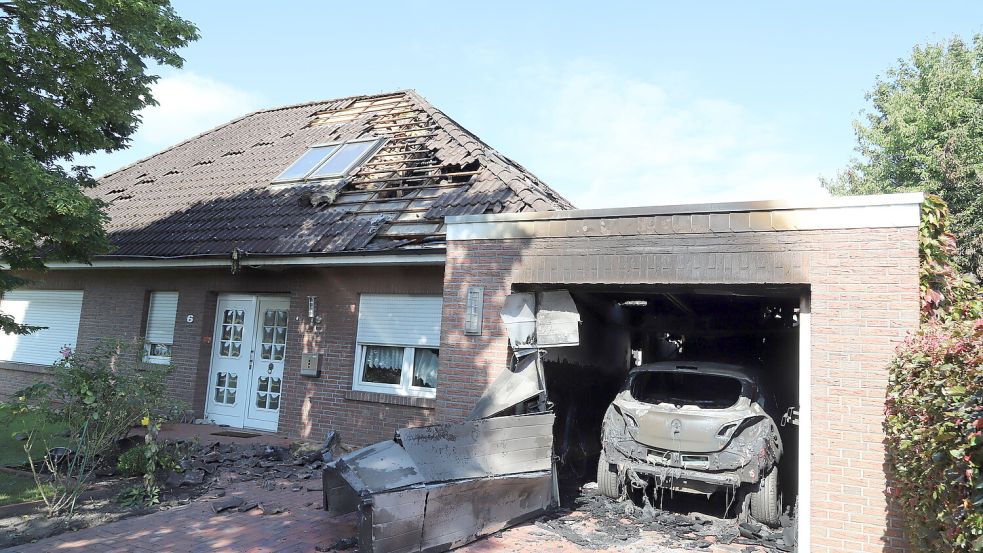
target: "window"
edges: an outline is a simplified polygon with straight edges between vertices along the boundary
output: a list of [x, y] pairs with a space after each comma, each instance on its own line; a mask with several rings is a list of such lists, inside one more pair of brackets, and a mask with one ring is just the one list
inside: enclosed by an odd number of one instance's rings
[[336, 144], [317, 145], [310, 148], [298, 159], [272, 181], [275, 183], [340, 178], [345, 176], [355, 167], [378, 149], [381, 139], [368, 139]]
[[686, 372], [650, 371], [637, 373], [633, 378], [630, 387], [632, 397], [641, 402], [653, 404], [665, 403], [680, 406], [691, 405], [707, 409], [726, 409], [736, 404], [740, 398], [743, 390], [742, 382], [734, 377]]
[[0, 332], [0, 360], [41, 365], [49, 365], [62, 358], [61, 351], [64, 347], [74, 348], [77, 340], [83, 296], [83, 292], [75, 290], [12, 290], [4, 294], [0, 300], [0, 311], [12, 317], [16, 323], [44, 327], [31, 334], [25, 335], [10, 335]]
[[440, 326], [442, 301], [440, 297], [372, 294], [363, 294], [359, 304], [356, 358], [353, 386], [356, 390], [425, 397], [435, 397], [438, 377]]
[[422, 348], [374, 345], [360, 345], [359, 379], [356, 383], [356, 388], [372, 391], [380, 391], [405, 395], [418, 395], [426, 397], [434, 397], [436, 388], [439, 353], [438, 348]]
[[144, 361], [150, 363], [169, 364], [171, 360], [175, 322], [177, 313], [178, 292], [151, 292], [149, 301], [144, 350]]

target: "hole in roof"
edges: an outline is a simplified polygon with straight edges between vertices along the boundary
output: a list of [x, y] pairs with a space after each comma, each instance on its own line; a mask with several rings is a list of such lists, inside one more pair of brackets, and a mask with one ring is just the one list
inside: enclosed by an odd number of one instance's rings
[[211, 164], [215, 161], [211, 159], [207, 159], [205, 160], [201, 160], [193, 164], [193, 166], [198, 166]]
[[182, 171], [174, 170], [169, 170], [163, 175], [166, 176], [180, 174], [181, 172]]
[[267, 141], [261, 141], [252, 145], [252, 147], [263, 147], [273, 145], [273, 142]]
[[244, 150], [234, 150], [226, 153], [221, 156], [223, 157], [237, 156], [244, 153]]
[[281, 138], [285, 138], [292, 137], [294, 133], [290, 132], [289, 132], [279, 137]]

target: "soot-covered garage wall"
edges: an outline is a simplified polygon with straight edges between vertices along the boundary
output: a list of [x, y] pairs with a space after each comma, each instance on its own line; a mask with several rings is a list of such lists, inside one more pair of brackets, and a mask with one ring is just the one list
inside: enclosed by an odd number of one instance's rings
[[[444, 288], [440, 386], [437, 397], [438, 421], [462, 421], [486, 386], [504, 368], [509, 354], [506, 336], [498, 316], [504, 298], [516, 284], [797, 284], [809, 291], [810, 313], [805, 390], [802, 433], [810, 457], [802, 465], [811, 469], [799, 497], [808, 505], [809, 516], [799, 537], [808, 537], [811, 551], [904, 551], [907, 545], [887, 499], [882, 424], [888, 364], [895, 348], [918, 323], [918, 253], [917, 234], [920, 194], [838, 198], [811, 205], [777, 202], [760, 202], [450, 218]], [[469, 287], [483, 287], [483, 321], [479, 335], [465, 334], [466, 300]]]

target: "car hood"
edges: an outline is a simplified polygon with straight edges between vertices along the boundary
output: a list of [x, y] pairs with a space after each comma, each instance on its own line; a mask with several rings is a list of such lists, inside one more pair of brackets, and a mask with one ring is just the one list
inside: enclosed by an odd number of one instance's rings
[[760, 419], [769, 417], [758, 404], [743, 398], [734, 406], [726, 409], [705, 409], [695, 406], [655, 405], [637, 401], [626, 391], [617, 396], [613, 404], [625, 417], [628, 432], [635, 441], [653, 448], [692, 453], [713, 453], [725, 449], [731, 440], [732, 434], [717, 436], [723, 426], [730, 424], [739, 425], [749, 418]]

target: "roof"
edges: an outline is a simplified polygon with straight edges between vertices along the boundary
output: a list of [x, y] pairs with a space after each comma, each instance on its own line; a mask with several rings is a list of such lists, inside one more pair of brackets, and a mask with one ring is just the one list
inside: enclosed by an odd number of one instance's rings
[[[112, 257], [158, 257], [229, 256], [234, 249], [245, 255], [304, 255], [425, 249], [444, 242], [444, 216], [572, 209], [573, 205], [523, 167], [496, 151], [410, 90], [280, 107], [253, 112], [102, 177], [91, 193], [109, 204], [107, 231], [115, 248]], [[385, 138], [382, 147], [345, 180], [293, 186], [271, 186], [271, 180], [314, 144], [345, 141], [365, 137]]]

